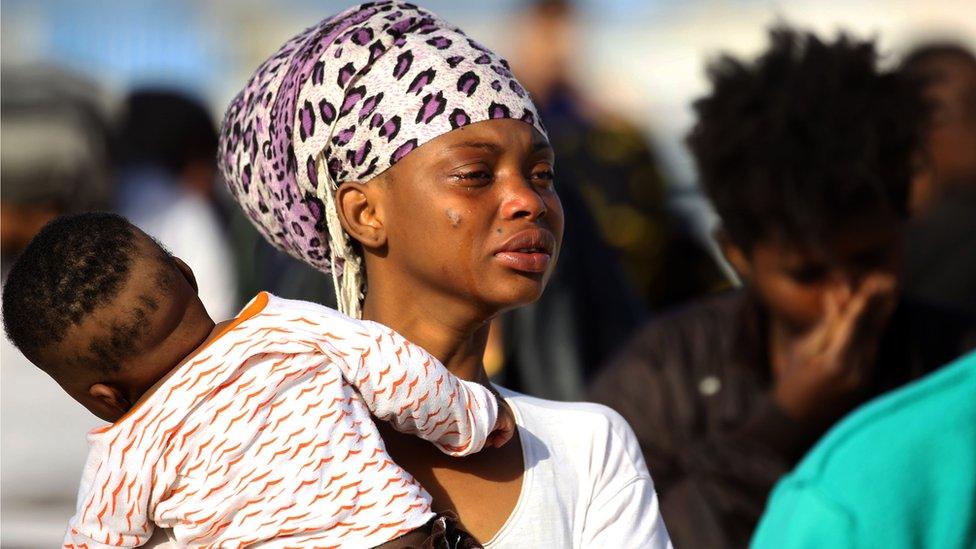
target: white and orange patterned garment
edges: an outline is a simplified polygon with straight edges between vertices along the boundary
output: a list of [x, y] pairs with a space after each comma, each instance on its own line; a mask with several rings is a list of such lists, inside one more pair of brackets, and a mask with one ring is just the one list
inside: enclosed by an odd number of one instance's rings
[[218, 336], [178, 367], [158, 388], [118, 422], [89, 432], [90, 454], [83, 474], [76, 515], [70, 520], [64, 547], [132, 547], [146, 543], [155, 526], [172, 529], [174, 540], [180, 546], [240, 547], [260, 543], [267, 547], [368, 547], [378, 545], [425, 524], [432, 516], [429, 494], [389, 457], [371, 416], [390, 422], [398, 430], [425, 438], [450, 455], [464, 455], [481, 450], [496, 421], [497, 403], [487, 388], [455, 378], [433, 357], [381, 324], [351, 319], [331, 309], [306, 302], [284, 300], [263, 292]]

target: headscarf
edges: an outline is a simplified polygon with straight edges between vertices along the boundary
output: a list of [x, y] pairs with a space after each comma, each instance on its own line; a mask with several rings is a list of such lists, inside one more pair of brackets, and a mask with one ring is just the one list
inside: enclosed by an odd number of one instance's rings
[[513, 76], [507, 62], [432, 13], [408, 3], [387, 1], [366, 3], [325, 20], [288, 41], [260, 67], [230, 105], [220, 133], [219, 163], [230, 190], [259, 231], [275, 246], [333, 277], [340, 311], [358, 318], [364, 289], [363, 267], [339, 221], [335, 203], [336, 188], [346, 182], [367, 182], [431, 139], [460, 127], [485, 120], [506, 118], [522, 120], [546, 135], [530, 96]]

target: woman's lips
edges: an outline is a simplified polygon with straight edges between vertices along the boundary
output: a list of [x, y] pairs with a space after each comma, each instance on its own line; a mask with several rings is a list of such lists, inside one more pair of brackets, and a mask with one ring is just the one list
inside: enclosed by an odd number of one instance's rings
[[544, 252], [497, 252], [494, 257], [507, 266], [516, 270], [535, 273], [542, 273], [547, 270], [551, 259], [551, 255]]
[[494, 252], [494, 257], [507, 267], [524, 272], [543, 273], [548, 269], [556, 243], [555, 238], [550, 231], [538, 228], [524, 230], [514, 234]]

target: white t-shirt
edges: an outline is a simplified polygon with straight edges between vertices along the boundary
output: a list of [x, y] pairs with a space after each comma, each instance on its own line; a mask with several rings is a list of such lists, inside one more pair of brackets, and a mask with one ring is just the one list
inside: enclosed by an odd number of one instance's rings
[[499, 391], [514, 410], [522, 445], [525, 468], [520, 496], [512, 513], [497, 534], [485, 544], [486, 549], [500, 549], [529, 547], [552, 548], [671, 548], [671, 543], [661, 516], [655, 491], [633, 431], [621, 416], [605, 406], [588, 403], [565, 403], [534, 398], [499, 387]]

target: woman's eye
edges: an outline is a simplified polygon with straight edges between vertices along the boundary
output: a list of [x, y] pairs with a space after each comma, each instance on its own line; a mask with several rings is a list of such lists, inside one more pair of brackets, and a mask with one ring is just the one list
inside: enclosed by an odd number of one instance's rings
[[488, 171], [482, 170], [477, 171], [473, 171], [460, 173], [454, 176], [458, 179], [472, 181], [489, 180], [491, 179], [491, 175]]
[[551, 184], [555, 176], [553, 170], [547, 170], [538, 170], [533, 172], [532, 177], [534, 180], [543, 182], [546, 184]]

